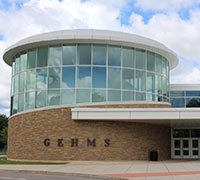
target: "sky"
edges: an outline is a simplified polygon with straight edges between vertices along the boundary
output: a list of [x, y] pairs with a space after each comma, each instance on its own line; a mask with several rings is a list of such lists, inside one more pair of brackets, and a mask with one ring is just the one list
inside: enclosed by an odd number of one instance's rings
[[11, 67], [4, 63], [2, 56], [5, 49], [22, 38], [41, 33], [58, 30], [73, 29], [97, 29], [112, 30], [131, 33], [147, 37], [155, 40], [163, 44], [174, 51], [179, 58], [179, 65], [171, 71], [171, 76], [170, 83], [200, 83], [200, 0], [0, 0], [0, 81], [0, 113], [9, 115], [10, 97], [10, 83]]

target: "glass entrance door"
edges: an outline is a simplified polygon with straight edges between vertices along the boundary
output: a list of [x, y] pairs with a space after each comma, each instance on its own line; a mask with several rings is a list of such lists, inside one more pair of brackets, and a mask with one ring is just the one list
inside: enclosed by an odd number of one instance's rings
[[192, 157], [190, 158], [199, 158], [199, 142], [200, 140], [198, 139], [192, 138], [191, 141], [191, 147], [192, 145], [191, 150], [191, 155]]
[[190, 158], [190, 139], [176, 138], [175, 140], [174, 138], [173, 145], [173, 154], [174, 158]]

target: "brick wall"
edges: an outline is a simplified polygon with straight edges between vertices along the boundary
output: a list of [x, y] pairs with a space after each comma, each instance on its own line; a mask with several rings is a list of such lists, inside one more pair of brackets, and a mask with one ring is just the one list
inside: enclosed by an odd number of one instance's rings
[[[152, 150], [157, 150], [159, 154], [159, 160], [170, 159], [170, 127], [166, 125], [147, 124], [143, 123], [127, 122], [105, 121], [75, 121], [71, 119], [71, 108], [61, 108], [57, 109], [51, 109], [32, 112], [14, 116], [9, 119], [8, 138], [8, 158], [19, 160], [46, 160], [50, 161], [85, 160], [147, 160], [149, 157], [149, 152]], [[143, 108], [148, 107], [168, 107], [168, 105], [104, 105], [103, 107], [139, 107]], [[93, 143], [88, 147], [88, 138], [91, 142], [96, 138], [96, 147]], [[72, 138], [75, 142], [78, 138], [78, 146], [71, 147], [72, 145]], [[46, 144], [50, 143], [49, 147], [44, 145], [44, 140], [49, 138], [46, 142]], [[60, 143], [61, 148], [58, 145], [58, 139], [62, 139]]]

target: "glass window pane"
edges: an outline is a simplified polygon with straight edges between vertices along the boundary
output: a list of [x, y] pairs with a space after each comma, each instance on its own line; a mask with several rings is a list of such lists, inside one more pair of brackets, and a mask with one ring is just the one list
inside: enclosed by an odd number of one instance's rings
[[43, 89], [47, 88], [47, 69], [45, 68], [41, 69], [37, 69], [37, 89]]
[[139, 69], [145, 69], [145, 56], [146, 54], [144, 50], [142, 50], [136, 49], [136, 68]]
[[27, 90], [34, 90], [36, 86], [36, 70], [35, 69], [32, 69], [28, 70], [27, 74], [27, 78], [26, 82]]
[[170, 91], [170, 96], [173, 97], [183, 97], [185, 93], [185, 91]]
[[180, 140], [174, 140], [174, 147], [177, 148], [181, 148], [181, 145]]
[[136, 101], [142, 101], [146, 100], [146, 94], [144, 93], [136, 92]]
[[75, 104], [75, 90], [72, 90], [68, 89], [70, 90], [66, 89], [68, 90], [64, 89], [62, 91], [62, 95], [61, 100], [62, 102], [60, 103], [65, 104]]
[[[191, 137], [195, 138], [199, 138], [200, 136], [200, 129], [191, 129]], [[197, 147], [198, 147], [198, 143], [195, 143]], [[198, 141], [198, 140], [197, 139], [197, 141]]]
[[186, 91], [186, 96], [200, 96], [200, 91]]
[[183, 137], [187, 138], [185, 137], [190, 137], [190, 134], [189, 129], [174, 129], [173, 132], [173, 137], [176, 138], [185, 138]]
[[105, 45], [94, 45], [93, 48], [93, 64], [96, 65], [106, 65], [106, 56], [107, 46]]
[[37, 67], [36, 66], [36, 49], [31, 49], [33, 50], [29, 50], [28, 53], [27, 68], [29, 69]]
[[25, 88], [25, 74], [27, 73], [23, 72], [19, 74], [19, 92], [24, 92]]
[[146, 82], [147, 86], [147, 92], [150, 93], [155, 93], [155, 74], [153, 73], [147, 73], [147, 84]]
[[162, 93], [162, 80], [160, 75], [156, 75], [155, 78], [156, 78], [155, 85], [155, 93], [161, 95]]
[[156, 72], [161, 73], [162, 73], [162, 57], [158, 54], [156, 54]]
[[108, 101], [121, 101], [121, 91], [119, 90], [108, 90]]
[[85, 65], [90, 65], [91, 63], [91, 46], [89, 45], [78, 45], [78, 64]]
[[48, 90], [48, 106], [56, 105], [60, 105], [60, 90]]
[[60, 88], [60, 68], [49, 68], [48, 71], [48, 88]]
[[93, 74], [92, 79], [93, 77], [92, 82], [93, 89], [94, 88], [106, 88], [106, 68], [102, 67], [93, 67]]
[[171, 98], [170, 101], [172, 107], [185, 107], [185, 99], [183, 98]]
[[186, 107], [200, 107], [200, 98], [186, 98]]
[[105, 102], [106, 100], [106, 91], [105, 90], [101, 90], [97, 89], [99, 90], [93, 89], [92, 94], [92, 102]]
[[89, 67], [78, 67], [77, 78], [77, 87], [82, 88], [90, 88], [91, 86], [91, 68]]
[[134, 90], [134, 70], [128, 69], [123, 69], [122, 76], [122, 85], [123, 87], [121, 88], [125, 89]]
[[17, 94], [19, 91], [19, 74], [16, 74], [14, 78], [14, 94]]
[[90, 101], [90, 90], [86, 89], [78, 89], [77, 92], [77, 103], [89, 103]]
[[27, 60], [27, 53], [23, 53], [25, 54], [21, 54], [20, 59], [20, 63], [21, 61], [20, 66], [20, 71], [25, 71], [26, 70]]
[[134, 49], [128, 48], [123, 48], [123, 67], [129, 67], [133, 68], [134, 66]]
[[111, 66], [120, 66], [121, 64], [121, 48], [117, 46], [108, 46], [108, 65]]
[[38, 48], [37, 64], [37, 67], [43, 67], [47, 66], [48, 51], [48, 47], [46, 46], [44, 47], [42, 47]]
[[134, 92], [130, 91], [122, 91], [122, 100], [125, 101], [133, 101], [134, 99]]
[[24, 111], [24, 94], [22, 93], [23, 94], [19, 94], [19, 98], [18, 107], [18, 112]]
[[153, 94], [147, 93], [146, 96], [146, 100], [149, 101], [155, 101], [157, 97]]
[[26, 103], [25, 101], [26, 105], [25, 106], [26, 110], [30, 109], [34, 109], [35, 107], [35, 92], [29, 92], [27, 93], [26, 94]]
[[20, 59], [21, 58], [17, 57], [15, 59], [15, 73], [18, 73], [19, 72], [20, 64]]
[[166, 60], [163, 56], [162, 61], [162, 74], [166, 76], [167, 73], [166, 72], [167, 68], [166, 70]]
[[36, 108], [39, 108], [47, 106], [46, 105], [46, 91], [44, 90], [42, 91], [37, 91], [36, 98]]
[[149, 71], [153, 71], [154, 73], [155, 69], [155, 62], [154, 58], [155, 54], [152, 52], [147, 52], [147, 70]]
[[62, 70], [62, 88], [74, 88], [75, 86], [75, 67], [63, 67]]
[[15, 62], [13, 62], [12, 65], [12, 76], [16, 75], [15, 74]]
[[108, 88], [121, 89], [121, 69], [119, 68], [108, 68]]
[[162, 92], [164, 96], [167, 96], [167, 89], [168, 91], [167, 85], [167, 81], [166, 77], [162, 76], [162, 85], [163, 89], [162, 87], [163, 92]]
[[18, 95], [15, 95], [13, 98], [13, 109], [12, 114], [14, 114], [18, 112]]
[[63, 46], [63, 65], [74, 65], [76, 62], [76, 46], [74, 45], [66, 45], [68, 46]]
[[61, 46], [57, 46], [55, 47], [49, 47], [49, 61], [48, 59], [49, 66], [59, 66], [61, 64], [62, 50]]
[[135, 89], [139, 91], [145, 91], [145, 71], [136, 71], [135, 85]]

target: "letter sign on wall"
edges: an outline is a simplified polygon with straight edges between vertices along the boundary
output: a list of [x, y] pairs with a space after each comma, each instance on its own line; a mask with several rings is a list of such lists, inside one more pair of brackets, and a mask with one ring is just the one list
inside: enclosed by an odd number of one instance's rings
[[48, 138], [44, 140], [44, 144], [47, 148], [50, 144], [50, 138], [49, 140]]
[[91, 146], [96, 147], [96, 139], [94, 139], [91, 141], [88, 137], [87, 142], [87, 146]]

